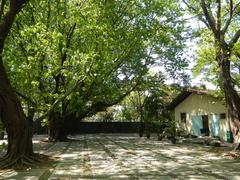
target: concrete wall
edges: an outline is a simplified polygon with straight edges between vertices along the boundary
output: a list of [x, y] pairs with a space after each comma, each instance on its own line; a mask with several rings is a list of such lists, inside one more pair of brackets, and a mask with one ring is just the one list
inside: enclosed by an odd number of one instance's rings
[[77, 126], [71, 128], [71, 133], [82, 134], [86, 134], [105, 133], [138, 133], [139, 131], [140, 122], [79, 122], [77, 125]]
[[[192, 116], [195, 116], [208, 115], [209, 122], [209, 126], [211, 127], [211, 115], [216, 114], [216, 115], [220, 115], [222, 113], [226, 113], [226, 119], [220, 119], [220, 137], [222, 140], [226, 140], [226, 133], [229, 129], [229, 125], [227, 117], [227, 111], [225, 106], [220, 100], [209, 95], [204, 95], [193, 93], [189, 96], [176, 107], [174, 111], [175, 115], [175, 120], [177, 121], [179, 128], [185, 130], [189, 133], [193, 132], [192, 131]], [[182, 123], [180, 115], [182, 113], [186, 113], [186, 123]], [[211, 128], [208, 129], [211, 131]], [[211, 136], [211, 132], [210, 133]]]

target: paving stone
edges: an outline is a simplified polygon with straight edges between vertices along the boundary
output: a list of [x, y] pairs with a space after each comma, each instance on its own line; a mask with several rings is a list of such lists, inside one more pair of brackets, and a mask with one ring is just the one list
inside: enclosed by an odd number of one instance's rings
[[208, 152], [209, 148], [203, 148], [198, 145], [186, 144], [178, 144], [174, 145], [166, 141], [157, 141], [157, 138], [152, 138], [149, 140], [145, 138], [140, 138], [136, 135], [129, 134], [125, 135], [100, 134], [96, 135], [80, 135], [73, 137], [75, 140], [70, 142], [52, 143], [45, 143], [40, 140], [47, 137], [37, 138], [34, 142], [38, 152], [53, 156], [58, 157], [59, 161], [52, 171], [48, 173], [48, 176], [42, 176], [49, 171], [47, 168], [35, 169], [31, 169], [28, 171], [10, 171], [0, 172], [0, 179], [37, 179], [40, 177], [44, 177], [48, 179], [165, 179], [226, 179], [240, 179], [240, 173], [239, 168], [240, 164], [239, 160], [233, 160], [222, 157], [217, 154]]

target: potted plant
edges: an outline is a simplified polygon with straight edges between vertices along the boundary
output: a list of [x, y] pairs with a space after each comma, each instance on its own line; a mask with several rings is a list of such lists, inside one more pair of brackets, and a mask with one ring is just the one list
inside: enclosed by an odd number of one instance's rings
[[176, 144], [177, 139], [176, 138], [175, 136], [172, 136], [171, 139], [172, 144]]
[[146, 135], [147, 139], [150, 139], [150, 132], [148, 131], [147, 130]]
[[139, 129], [139, 137], [143, 137], [144, 131], [144, 124], [141, 119]]
[[158, 141], [162, 141], [162, 140], [164, 137], [164, 135], [162, 134], [158, 134]]
[[162, 126], [160, 121], [154, 121], [153, 124], [154, 128], [154, 132], [158, 133], [157, 134], [157, 138], [159, 142], [160, 141], [162, 140], [164, 136], [162, 130]]
[[150, 117], [146, 117], [145, 121], [144, 125], [145, 123], [144, 128], [145, 126], [145, 131], [147, 139], [149, 139], [151, 135], [149, 134], [151, 134], [152, 124], [152, 119]]
[[150, 139], [151, 133], [151, 120], [148, 119], [148, 121], [147, 119], [145, 124], [146, 130], [146, 135], [147, 139]]
[[175, 122], [172, 120], [170, 120], [168, 124], [169, 125], [166, 129], [165, 127], [165, 131], [167, 135], [167, 136], [173, 144], [176, 144], [177, 139], [176, 138], [176, 129]]

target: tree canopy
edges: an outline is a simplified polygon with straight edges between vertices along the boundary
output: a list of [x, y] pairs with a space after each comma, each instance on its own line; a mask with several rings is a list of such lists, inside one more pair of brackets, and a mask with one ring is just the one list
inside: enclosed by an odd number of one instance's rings
[[[24, 100], [25, 107], [29, 106], [34, 106], [35, 110], [40, 114], [46, 112], [52, 105], [56, 101], [70, 91], [73, 90], [67, 97], [63, 99], [55, 109], [62, 114], [71, 113], [78, 113], [78, 117], [82, 117], [93, 114], [107, 107], [115, 104], [121, 100], [137, 86], [142, 83], [145, 75], [150, 67], [159, 62], [166, 67], [167, 70], [173, 74], [185, 62], [181, 57], [182, 50], [184, 47], [184, 35], [185, 27], [181, 19], [182, 14], [176, 1], [99, 1], [56, 1], [52, 2], [48, 1], [31, 1], [25, 8], [22, 16], [18, 18], [7, 41], [7, 45], [4, 52], [8, 73], [12, 83], [16, 91]], [[79, 81], [83, 82], [76, 86]], [[72, 86], [77, 88], [72, 90]]]

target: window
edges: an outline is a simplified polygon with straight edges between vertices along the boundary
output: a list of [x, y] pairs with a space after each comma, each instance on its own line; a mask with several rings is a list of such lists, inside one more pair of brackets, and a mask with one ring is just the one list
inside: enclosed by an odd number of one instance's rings
[[182, 123], [186, 123], [186, 113], [182, 113], [180, 114], [181, 120]]
[[220, 115], [220, 119], [226, 119], [226, 113], [221, 113]]

